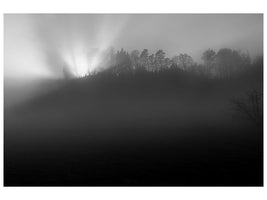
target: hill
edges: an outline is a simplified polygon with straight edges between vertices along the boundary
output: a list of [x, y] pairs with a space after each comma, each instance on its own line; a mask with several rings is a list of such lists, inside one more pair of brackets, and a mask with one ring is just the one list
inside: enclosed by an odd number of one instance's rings
[[182, 71], [169, 71], [156, 73], [148, 72], [141, 72], [134, 74], [123, 74], [119, 76], [103, 72], [96, 75], [83, 78], [63, 81], [57, 89], [9, 109], [5, 113], [5, 185], [58, 185], [141, 186], [180, 186], [221, 186], [228, 185], [239, 186], [243, 185], [250, 186], [263, 185], [262, 129], [258, 129], [249, 121], [233, 117], [234, 111], [231, 104], [231, 98], [240, 98], [250, 89], [255, 88], [262, 91], [262, 78], [261, 71], [254, 70], [226, 79], [209, 78]]

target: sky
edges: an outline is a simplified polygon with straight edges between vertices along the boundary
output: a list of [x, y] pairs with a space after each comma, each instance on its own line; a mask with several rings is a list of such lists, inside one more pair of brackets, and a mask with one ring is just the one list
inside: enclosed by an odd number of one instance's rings
[[[117, 49], [123, 48], [129, 52], [135, 49], [141, 50], [147, 48], [150, 53], [154, 53], [159, 49], [163, 49], [168, 57], [184, 53], [191, 55], [196, 62], [201, 62], [201, 55], [206, 49], [210, 48], [216, 50], [226, 47], [236, 49], [250, 54], [252, 58], [263, 53], [263, 15], [259, 14], [4, 14], [4, 72], [5, 78], [18, 79], [33, 78], [56, 78], [61, 76], [64, 66], [68, 66], [73, 73], [80, 75], [89, 70], [88, 66], [96, 66], [101, 59], [101, 51], [110, 47]], [[90, 53], [87, 52], [92, 52], [91, 57], [87, 58]]]

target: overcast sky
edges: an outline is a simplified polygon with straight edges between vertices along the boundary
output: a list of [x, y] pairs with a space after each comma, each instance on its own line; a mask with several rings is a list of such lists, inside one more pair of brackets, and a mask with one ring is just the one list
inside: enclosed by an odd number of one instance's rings
[[147, 48], [152, 51], [155, 51], [161, 47], [171, 55], [184, 52], [192, 55], [196, 59], [198, 59], [203, 51], [208, 48], [212, 48], [216, 49], [224, 47], [228, 47], [248, 51], [254, 55], [262, 52], [263, 34], [262, 19], [262, 15], [194, 15], [190, 14], [184, 15], [139, 15], [131, 16], [127, 24], [121, 33], [121, 38], [117, 41], [116, 45], [125, 47], [126, 49], [141, 48]]
[[202, 52], [209, 48], [217, 50], [223, 47], [227, 47], [241, 50], [244, 52], [249, 52], [252, 57], [262, 53], [263, 49], [263, 15], [257, 14], [165, 14], [105, 15], [88, 14], [52, 15], [24, 15], [6, 14], [4, 18], [4, 39], [5, 77], [20, 77], [29, 75], [36, 76], [50, 76], [59, 72], [56, 67], [63, 64], [62, 57], [73, 51], [77, 53], [96, 48], [103, 49], [112, 46], [116, 49], [124, 48], [129, 51], [136, 49], [140, 50], [147, 48], [151, 54], [159, 49], [163, 49], [170, 57], [180, 53], [187, 53], [193, 57], [195, 61], [199, 62]]

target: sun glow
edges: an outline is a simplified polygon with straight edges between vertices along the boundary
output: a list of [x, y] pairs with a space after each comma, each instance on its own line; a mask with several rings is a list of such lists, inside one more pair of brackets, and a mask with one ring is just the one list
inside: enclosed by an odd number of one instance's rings
[[65, 63], [66, 67], [68, 67], [72, 74], [76, 77], [82, 77], [86, 76], [90, 74], [98, 68], [100, 63], [101, 57], [101, 51], [97, 49], [94, 49], [88, 50], [85, 48], [80, 46], [76, 47], [71, 49], [73, 50], [68, 52], [65, 51], [63, 54], [63, 59]]
[[97, 34], [94, 36], [94, 40], [88, 40], [87, 35], [85, 38], [81, 37], [77, 37], [72, 41], [73, 43], [65, 48], [64, 47], [65, 51], [62, 56], [65, 63], [71, 72], [75, 77], [83, 77], [88, 75], [96, 71], [100, 70], [102, 64], [103, 64], [106, 51], [112, 46], [114, 42], [118, 37], [124, 26], [128, 18], [122, 20], [117, 16], [113, 16], [116, 20], [116, 26], [109, 20], [110, 16], [103, 16], [102, 21], [99, 26], [96, 30]]
[[[121, 17], [120, 15], [55, 15], [5, 15], [5, 77], [9, 76], [21, 78], [30, 77], [67, 78], [82, 77], [104, 69], [108, 63], [102, 64], [107, 60], [105, 56], [106, 51], [112, 46], [116, 49], [121, 48], [116, 42], [127, 21], [128, 16]], [[15, 30], [20, 29], [19, 33]]]
[[78, 51], [76, 52], [75, 52], [73, 56], [74, 62], [74, 68], [76, 69], [74, 69], [76, 76], [80, 77], [85, 76], [89, 73], [91, 69], [90, 70], [91, 66], [89, 60], [85, 52], [83, 51]]

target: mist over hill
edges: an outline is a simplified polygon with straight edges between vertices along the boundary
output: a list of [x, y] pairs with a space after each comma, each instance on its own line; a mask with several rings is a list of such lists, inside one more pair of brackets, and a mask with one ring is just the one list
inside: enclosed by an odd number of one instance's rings
[[[246, 117], [246, 113], [236, 110], [236, 105], [231, 103], [232, 99], [243, 99], [247, 93], [254, 89], [260, 94], [262, 90], [262, 65], [256, 65], [228, 78], [213, 78], [181, 70], [172, 69], [155, 72], [144, 71], [113, 73], [111, 69], [81, 78], [69, 79], [62, 80], [58, 88], [25, 102], [10, 109], [5, 112], [5, 166], [6, 170], [5, 181], [7, 185], [145, 185], [210, 185], [262, 185], [262, 123], [258, 124]], [[250, 105], [249, 101], [244, 103]], [[262, 115], [259, 120], [262, 122]]]
[[5, 14], [4, 19], [4, 176], [4, 186], [263, 186], [263, 14]]

